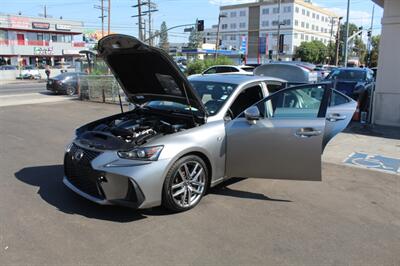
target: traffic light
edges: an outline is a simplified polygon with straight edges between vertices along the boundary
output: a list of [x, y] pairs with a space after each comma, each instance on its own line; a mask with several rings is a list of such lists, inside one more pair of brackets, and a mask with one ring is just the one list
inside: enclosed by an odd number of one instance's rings
[[197, 31], [200, 32], [204, 31], [204, 20], [198, 20], [196, 21]]
[[367, 34], [369, 38], [370, 37], [372, 36], [372, 31], [370, 30], [369, 29]]
[[279, 39], [279, 53], [283, 53], [284, 49], [284, 34], [280, 34]]
[[273, 50], [269, 50], [268, 53], [268, 59], [272, 60], [273, 52]]
[[362, 33], [363, 27], [359, 27], [358, 30], [361, 32], [357, 35], [362, 36]]

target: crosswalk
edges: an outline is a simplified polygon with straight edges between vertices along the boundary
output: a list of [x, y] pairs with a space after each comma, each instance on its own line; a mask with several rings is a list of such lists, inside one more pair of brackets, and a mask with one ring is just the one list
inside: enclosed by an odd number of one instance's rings
[[67, 101], [75, 98], [72, 97], [56, 95], [52, 95], [39, 93], [35, 92], [37, 93], [24, 93], [12, 94], [0, 95], [0, 107], [13, 106], [30, 104], [34, 104], [49, 103], [54, 102]]

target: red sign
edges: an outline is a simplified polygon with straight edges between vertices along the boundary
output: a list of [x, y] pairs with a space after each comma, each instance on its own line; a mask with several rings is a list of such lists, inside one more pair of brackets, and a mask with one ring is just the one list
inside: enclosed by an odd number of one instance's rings
[[37, 29], [49, 29], [50, 27], [50, 23], [38, 22], [32, 22], [32, 28]]

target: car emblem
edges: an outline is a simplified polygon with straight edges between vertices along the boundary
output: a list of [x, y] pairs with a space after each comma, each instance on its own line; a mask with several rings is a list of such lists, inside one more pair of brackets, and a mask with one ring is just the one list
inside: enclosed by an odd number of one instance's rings
[[79, 161], [83, 158], [84, 154], [84, 152], [80, 149], [78, 149], [74, 154], [73, 158], [78, 161]]

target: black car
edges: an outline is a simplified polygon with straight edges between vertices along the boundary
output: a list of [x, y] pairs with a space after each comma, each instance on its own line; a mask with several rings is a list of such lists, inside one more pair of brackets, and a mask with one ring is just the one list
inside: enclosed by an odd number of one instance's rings
[[71, 73], [66, 72], [58, 75], [52, 78], [48, 79], [46, 87], [47, 89], [56, 93], [61, 93], [69, 95], [74, 95], [78, 93], [78, 76], [81, 75], [86, 75], [85, 73], [79, 72], [69, 72]]

